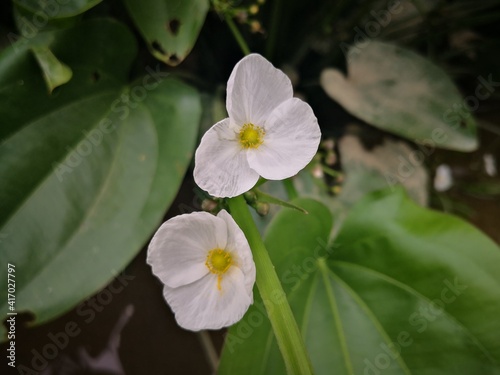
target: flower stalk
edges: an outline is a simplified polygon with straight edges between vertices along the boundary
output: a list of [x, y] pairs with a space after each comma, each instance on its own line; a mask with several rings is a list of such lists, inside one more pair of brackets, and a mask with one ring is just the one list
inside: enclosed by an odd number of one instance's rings
[[280, 350], [286, 366], [288, 374], [307, 375], [313, 373], [303, 340], [287, 299], [273, 265], [248, 208], [244, 197], [241, 195], [227, 200], [233, 218], [244, 233], [250, 245], [257, 271], [256, 283], [262, 298]]
[[224, 15], [225, 20], [233, 35], [244, 55], [249, 55], [251, 52], [247, 44], [230, 15], [227, 11]]

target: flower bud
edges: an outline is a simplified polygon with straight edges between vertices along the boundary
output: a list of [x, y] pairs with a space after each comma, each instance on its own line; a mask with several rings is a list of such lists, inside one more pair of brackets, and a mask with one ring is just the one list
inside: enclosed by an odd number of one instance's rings
[[335, 143], [333, 139], [325, 139], [322, 143], [322, 147], [327, 150], [332, 151], [334, 149]]
[[336, 163], [337, 159], [336, 155], [333, 151], [329, 151], [326, 156], [325, 159], [325, 163], [330, 166], [332, 166]]
[[312, 172], [313, 177], [319, 179], [324, 177], [324, 173], [322, 168], [320, 164], [316, 164], [313, 169]]
[[265, 202], [257, 202], [255, 205], [255, 209], [257, 213], [261, 216], [265, 216], [269, 213], [270, 207], [269, 203]]
[[252, 15], [254, 15], [258, 13], [259, 12], [259, 8], [257, 4], [256, 6], [255, 4], [249, 7], [249, 13]]
[[259, 21], [255, 20], [250, 22], [250, 28], [252, 33], [263, 32], [262, 27]]
[[247, 203], [252, 204], [257, 200], [257, 196], [255, 192], [251, 191], [248, 191], [244, 193], [244, 197], [247, 202]]
[[204, 199], [201, 204], [202, 211], [211, 212], [215, 211], [218, 206], [218, 203], [215, 201], [211, 199]]

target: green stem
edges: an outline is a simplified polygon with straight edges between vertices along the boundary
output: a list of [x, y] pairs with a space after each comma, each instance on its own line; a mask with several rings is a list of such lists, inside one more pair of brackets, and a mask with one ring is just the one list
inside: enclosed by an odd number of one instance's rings
[[321, 167], [324, 173], [332, 177], [336, 178], [342, 176], [342, 173], [335, 170], [324, 165], [321, 165]]
[[251, 53], [251, 52], [247, 44], [236, 25], [231, 17], [228, 13], [225, 13], [225, 20], [234, 36], [244, 55], [247, 55]]
[[257, 271], [256, 283], [265, 306], [280, 350], [286, 366], [288, 374], [307, 375], [312, 373], [311, 366], [302, 337], [278, 277], [261, 237], [246, 204], [244, 197], [240, 196], [228, 199], [229, 208], [234, 219], [243, 231], [251, 247]]
[[[251, 247], [257, 272], [256, 277], [256, 283], [263, 301], [288, 373], [290, 375], [312, 375], [311, 366], [303, 340], [281, 284], [258, 230], [249, 211], [244, 197], [241, 195], [236, 197], [228, 199], [228, 204], [234, 219], [243, 231]], [[230, 15], [226, 13], [225, 19], [243, 53], [247, 55], [252, 53]], [[298, 196], [291, 180], [285, 183], [290, 199]]]
[[278, 34], [279, 26], [280, 21], [283, 16], [282, 7], [282, 0], [275, 0], [273, 3], [272, 16], [270, 24], [269, 36], [267, 41], [266, 50], [266, 58], [272, 61]]

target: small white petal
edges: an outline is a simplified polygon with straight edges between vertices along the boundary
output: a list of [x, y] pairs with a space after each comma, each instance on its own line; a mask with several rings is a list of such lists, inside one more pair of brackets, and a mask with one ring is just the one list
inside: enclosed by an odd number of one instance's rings
[[485, 170], [488, 175], [494, 177], [492, 176], [496, 176], [497, 172], [496, 161], [493, 155], [491, 154], [484, 154], [483, 157]]
[[221, 284], [221, 291], [217, 287], [217, 276], [214, 274], [209, 274], [194, 283], [177, 288], [164, 287], [164, 296], [174, 312], [178, 324], [182, 327], [189, 330], [196, 331], [204, 329], [219, 329], [233, 324], [241, 319], [252, 302], [246, 292], [243, 272], [238, 267], [232, 266], [224, 275]]
[[224, 119], [213, 126], [205, 133], [195, 154], [195, 160], [194, 179], [198, 186], [213, 196], [218, 197], [233, 197], [241, 194], [252, 188], [258, 180], [259, 176], [255, 171], [250, 168], [248, 164], [245, 150], [243, 150], [237, 139], [237, 134], [231, 127], [231, 123], [229, 119]]
[[306, 103], [296, 98], [292, 98], [283, 103], [274, 110], [266, 121], [264, 143], [256, 149], [248, 150], [248, 162], [251, 168], [266, 179], [275, 180], [285, 179], [296, 174], [310, 162], [317, 151], [321, 136], [320, 129], [315, 116], [310, 106]]
[[442, 164], [437, 167], [436, 172], [434, 180], [434, 186], [435, 190], [441, 192], [449, 190], [453, 184], [453, 177], [451, 169], [447, 164]]
[[227, 242], [227, 226], [224, 220], [205, 212], [198, 212], [176, 216], [164, 223], [155, 234], [148, 248], [147, 263], [151, 265], [154, 274], [165, 284], [173, 288], [191, 283], [205, 276], [209, 271], [205, 264], [208, 251], [215, 248], [225, 249]]
[[263, 57], [257, 54], [250, 54], [238, 62], [231, 73], [227, 86], [227, 93], [226, 106], [230, 118], [240, 125], [247, 123], [252, 123], [258, 126], [263, 126], [267, 118], [274, 109], [280, 104], [293, 96], [293, 89], [290, 80], [282, 71], [277, 69], [268, 61]]
[[251, 250], [247, 240], [244, 234], [232, 217], [225, 210], [221, 210], [217, 216], [225, 221], [227, 226], [227, 243], [226, 250], [229, 251], [236, 256], [237, 266], [243, 271], [245, 278], [245, 284], [247, 292], [253, 303], [253, 288], [256, 276], [256, 271]]

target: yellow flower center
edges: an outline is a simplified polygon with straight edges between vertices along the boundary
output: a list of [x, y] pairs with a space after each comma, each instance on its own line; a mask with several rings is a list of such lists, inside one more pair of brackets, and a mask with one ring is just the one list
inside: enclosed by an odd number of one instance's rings
[[262, 128], [251, 123], [246, 123], [248, 124], [244, 124], [239, 133], [239, 140], [241, 145], [246, 149], [251, 148], [258, 148], [263, 142], [263, 138], [266, 132]]
[[221, 290], [221, 284], [222, 276], [230, 267], [233, 263], [232, 257], [230, 253], [224, 250], [216, 248], [209, 251], [205, 263], [210, 272], [217, 275], [217, 286], [218, 290]]

